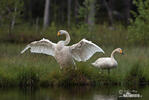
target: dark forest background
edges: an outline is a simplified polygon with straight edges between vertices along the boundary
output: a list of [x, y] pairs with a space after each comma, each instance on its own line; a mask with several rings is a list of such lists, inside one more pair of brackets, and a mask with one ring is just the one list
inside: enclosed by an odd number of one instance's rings
[[[149, 0], [1, 0], [0, 3], [0, 42], [14, 42], [21, 43], [28, 42], [39, 39], [43, 37], [51, 38], [49, 39], [57, 42], [56, 34], [58, 30], [63, 29], [67, 30], [71, 35], [72, 38], [78, 38], [71, 41], [78, 41], [78, 39], [85, 38], [108, 45], [114, 44], [116, 45], [139, 45], [144, 46], [148, 45], [149, 41], [149, 4]], [[119, 39], [124, 41], [117, 43]]]

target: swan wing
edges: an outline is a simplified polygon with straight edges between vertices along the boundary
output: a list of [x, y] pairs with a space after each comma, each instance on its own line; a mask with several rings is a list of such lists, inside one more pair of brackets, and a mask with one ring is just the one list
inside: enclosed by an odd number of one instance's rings
[[45, 38], [41, 39], [42, 40], [32, 42], [25, 47], [21, 52], [21, 54], [25, 52], [26, 50], [31, 49], [29, 50], [33, 53], [41, 53], [49, 55], [54, 56], [54, 51], [56, 44], [52, 42], [47, 39], [43, 39]]
[[86, 61], [87, 60], [97, 52], [103, 52], [104, 54], [104, 51], [98, 46], [90, 41], [86, 40], [87, 39], [82, 39], [81, 41], [76, 44], [75, 44], [71, 46], [70, 47], [70, 48], [72, 55], [73, 58], [78, 61]]

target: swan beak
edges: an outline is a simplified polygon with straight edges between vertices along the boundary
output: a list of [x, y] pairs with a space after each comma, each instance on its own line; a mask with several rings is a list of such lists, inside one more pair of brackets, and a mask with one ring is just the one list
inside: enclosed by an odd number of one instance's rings
[[60, 32], [59, 33], [58, 31], [57, 36], [60, 36]]
[[120, 54], [124, 55], [123, 51], [121, 50], [120, 49]]

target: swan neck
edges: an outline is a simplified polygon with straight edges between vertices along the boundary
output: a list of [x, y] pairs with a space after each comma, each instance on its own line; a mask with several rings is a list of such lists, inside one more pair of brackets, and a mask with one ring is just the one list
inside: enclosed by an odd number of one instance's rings
[[66, 40], [64, 42], [65, 45], [68, 45], [70, 41], [70, 37], [69, 33], [65, 33], [66, 37]]
[[111, 54], [111, 58], [114, 58], [114, 55], [116, 51], [114, 50]]

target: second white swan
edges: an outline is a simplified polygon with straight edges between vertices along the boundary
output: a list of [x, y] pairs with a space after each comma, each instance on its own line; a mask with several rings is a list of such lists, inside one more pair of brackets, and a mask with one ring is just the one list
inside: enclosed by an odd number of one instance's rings
[[114, 57], [114, 54], [117, 52], [121, 54], [123, 54], [123, 52], [121, 48], [118, 48], [114, 50], [113, 51], [111, 54], [111, 57], [105, 57], [99, 58], [93, 63], [91, 64], [94, 66], [101, 69], [107, 69], [108, 71], [108, 73], [110, 73], [110, 69], [115, 68], [119, 65], [118, 64]]

